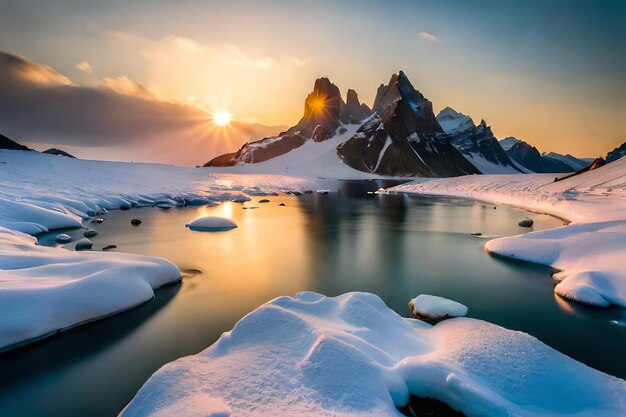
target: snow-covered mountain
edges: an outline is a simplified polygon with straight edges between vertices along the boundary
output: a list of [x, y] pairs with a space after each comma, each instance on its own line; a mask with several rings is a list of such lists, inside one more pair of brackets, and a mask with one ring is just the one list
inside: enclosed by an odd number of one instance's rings
[[608, 153], [607, 152], [606, 161], [608, 163], [609, 163], [619, 159], [626, 155], [626, 142], [625, 142]]
[[348, 166], [361, 171], [395, 176], [444, 177], [480, 173], [477, 169], [462, 156], [451, 144], [446, 134], [439, 124], [433, 112], [432, 103], [414, 88], [404, 73], [400, 72], [392, 76], [386, 87], [378, 89], [374, 110], [375, 114], [360, 127], [355, 135], [337, 148], [338, 155]]
[[437, 120], [445, 132], [449, 135], [451, 144], [483, 174], [510, 173], [526, 172], [510, 159], [493, 134], [490, 128], [483, 119], [480, 124], [476, 126], [470, 116], [460, 113], [449, 107], [445, 107], [437, 116]]
[[554, 152], [541, 154], [544, 157], [553, 158], [551, 159], [557, 160], [566, 164], [576, 171], [582, 170], [590, 166], [590, 164], [594, 161], [592, 157], [591, 159], [585, 158], [578, 158], [570, 154], [565, 154], [565, 155]]
[[508, 151], [511, 147], [517, 143], [521, 142], [522, 141], [514, 137], [506, 137], [506, 138], [499, 140], [499, 142], [502, 148], [506, 151]]
[[500, 140], [500, 144], [507, 154], [509, 158], [523, 167], [533, 172], [540, 173], [560, 173], [573, 172], [578, 170], [562, 160], [564, 158], [556, 158], [546, 155], [542, 155], [537, 148], [524, 141], [511, 137]]
[[[278, 136], [247, 143], [236, 152], [219, 156], [208, 162], [204, 166], [230, 166], [268, 161], [295, 150], [310, 142], [324, 142], [341, 138], [341, 142], [335, 145], [333, 158], [354, 169], [362, 172], [393, 176], [416, 176], [429, 177], [481, 173], [450, 144], [448, 137], [439, 124], [432, 110], [432, 103], [414, 88], [404, 73], [393, 74], [388, 85], [379, 87], [373, 111], [359, 101], [356, 92], [348, 89], [347, 102], [343, 101], [339, 89], [325, 77], [316, 80], [313, 91], [306, 97], [304, 114], [299, 123]], [[319, 163], [328, 164], [326, 150], [324, 160]], [[308, 158], [308, 163], [316, 163]], [[312, 154], [319, 154], [312, 149]]]

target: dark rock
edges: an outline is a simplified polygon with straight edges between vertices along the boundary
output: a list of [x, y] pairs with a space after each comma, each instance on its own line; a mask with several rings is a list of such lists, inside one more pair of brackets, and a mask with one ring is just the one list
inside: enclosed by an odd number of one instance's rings
[[77, 251], [90, 250], [93, 246], [93, 242], [92, 242], [88, 239], [82, 239], [78, 241], [77, 241], [75, 246], [75, 250]]
[[626, 142], [625, 142], [606, 154], [606, 163], [610, 163], [621, 158], [626, 155]]
[[84, 237], [88, 237], [87, 238], [96, 236], [98, 233], [97, 231], [93, 230], [88, 230], [83, 233]]
[[101, 218], [95, 218], [90, 221], [93, 223], [99, 224], [103, 222], [104, 222], [105, 219]]
[[257, 209], [260, 207], [256, 206], [245, 206], [241, 208], [245, 209]]
[[278, 206], [285, 206], [285, 203], [279, 203]]
[[29, 151], [33, 151], [33, 150], [16, 142], [1, 134], [0, 135], [0, 149], [14, 150]]
[[130, 225], [136, 226], [140, 225], [142, 222], [142, 220], [135, 218], [133, 219], [132, 219], [130, 223], [132, 224]]
[[313, 190], [312, 190], [306, 189], [308, 190], [304, 190], [303, 193], [306, 194], [312, 194], [313, 192]]
[[117, 248], [117, 246], [115, 245], [108, 245], [104, 247], [101, 249], [104, 251], [106, 251]]
[[521, 227], [527, 227], [525, 228], [532, 227], [533, 223], [535, 222], [531, 219], [527, 217], [519, 221], [518, 224]]
[[475, 233], [471, 233], [472, 237], [473, 236], [479, 237], [483, 235], [481, 232], [477, 232]]
[[124, 211], [129, 210], [133, 207], [129, 204], [123, 204], [120, 206], [120, 210]]
[[72, 158], [76, 158], [76, 157], [65, 151], [55, 148], [51, 148], [49, 149], [44, 151], [41, 153], [54, 155], [67, 157]]
[[262, 199], [257, 202], [261, 203], [268, 203], [271, 201], [268, 199]]

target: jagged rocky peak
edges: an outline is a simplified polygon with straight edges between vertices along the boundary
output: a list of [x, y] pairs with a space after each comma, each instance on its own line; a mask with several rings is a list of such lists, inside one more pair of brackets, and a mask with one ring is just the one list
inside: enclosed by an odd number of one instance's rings
[[10, 139], [6, 136], [0, 134], [0, 149], [14, 150], [31, 151], [33, 151], [31, 149], [14, 141]]
[[341, 110], [341, 121], [346, 124], [358, 124], [360, 123], [372, 114], [372, 110], [364, 103], [360, 103], [356, 91], [348, 88], [346, 96], [346, 104]]
[[607, 153], [606, 160], [607, 163], [609, 163], [619, 159], [625, 156], [626, 154], [626, 142], [624, 142], [624, 143]]
[[447, 107], [440, 111], [436, 118], [442, 128], [445, 132], [449, 134], [467, 130], [471, 129], [475, 126], [473, 121], [471, 117], [462, 113], [458, 112], [450, 107]]
[[387, 85], [381, 83], [377, 90], [375, 98], [373, 105], [373, 110], [375, 111], [379, 109], [381, 105], [383, 99], [387, 93]]
[[385, 175], [433, 177], [440, 176], [450, 176], [479, 173], [477, 169], [469, 162], [453, 147], [436, 119], [432, 109], [432, 103], [414, 88], [404, 73], [401, 71], [397, 74], [393, 74], [388, 84], [378, 88], [374, 109], [377, 113], [360, 127], [354, 136], [337, 147], [337, 153], [344, 163], [358, 170]]
[[306, 139], [311, 138], [316, 141], [322, 141], [332, 136], [340, 124], [341, 109], [346, 105], [341, 98], [340, 89], [326, 77], [322, 77], [315, 81], [313, 91], [306, 97], [304, 105], [304, 115], [297, 125], [289, 129], [287, 133], [296, 133], [302, 136]]

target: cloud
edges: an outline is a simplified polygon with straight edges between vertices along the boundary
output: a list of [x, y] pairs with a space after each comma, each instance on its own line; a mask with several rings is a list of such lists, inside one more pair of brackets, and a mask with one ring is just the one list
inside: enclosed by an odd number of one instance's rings
[[72, 85], [71, 80], [48, 66], [36, 63], [19, 56], [2, 53], [0, 50], [0, 76], [7, 78], [11, 78], [20, 79], [34, 84], [45, 85]]
[[434, 35], [427, 32], [421, 32], [418, 34], [420, 38], [428, 42], [436, 43], [439, 42], [439, 38]]
[[114, 159], [174, 163], [189, 165], [202, 164], [216, 155], [235, 150], [247, 141], [278, 133], [282, 127], [271, 127], [241, 123], [234, 124], [228, 134], [216, 130], [210, 120], [210, 115], [194, 106], [159, 100], [151, 91], [125, 76], [106, 78], [101, 86], [89, 87], [72, 84], [69, 79], [46, 66], [0, 51], [0, 132], [17, 141], [39, 144], [80, 147], [86, 150], [78, 154], [99, 159]]
[[139, 97], [148, 100], [157, 100], [159, 95], [144, 86], [133, 81], [123, 74], [122, 76], [112, 77], [105, 77], [102, 82], [105, 87], [118, 94]]
[[86, 61], [83, 61], [76, 65], [76, 68], [82, 72], [87, 74], [91, 74], [94, 72], [90, 63]]

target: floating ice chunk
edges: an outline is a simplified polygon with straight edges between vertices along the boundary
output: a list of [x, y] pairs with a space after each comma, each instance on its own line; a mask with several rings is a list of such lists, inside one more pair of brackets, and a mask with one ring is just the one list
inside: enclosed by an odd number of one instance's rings
[[234, 223], [231, 219], [222, 217], [214, 216], [205, 216], [196, 219], [186, 225], [190, 230], [199, 231], [223, 231], [232, 229], [237, 227], [236, 223]]
[[458, 317], [462, 317], [466, 315], [469, 309], [463, 304], [442, 297], [424, 294], [420, 294], [415, 298], [410, 300], [409, 305], [413, 317], [431, 323], [437, 323], [448, 318]]
[[70, 242], [71, 241], [71, 237], [69, 235], [65, 234], [60, 234], [55, 237], [55, 241], [56, 243], [65, 244]]

